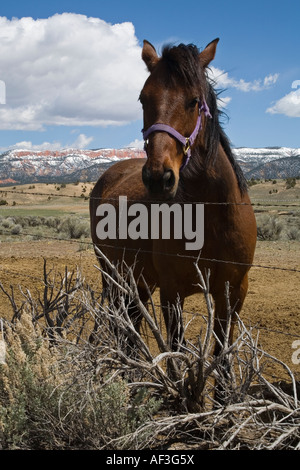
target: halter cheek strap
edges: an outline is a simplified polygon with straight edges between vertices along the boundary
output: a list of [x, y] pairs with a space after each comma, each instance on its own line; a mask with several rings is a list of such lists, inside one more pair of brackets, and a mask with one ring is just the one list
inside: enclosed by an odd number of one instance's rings
[[166, 132], [178, 140], [182, 144], [183, 148], [183, 152], [185, 156], [185, 160], [182, 165], [180, 169], [182, 171], [188, 163], [191, 156], [191, 149], [196, 139], [199, 132], [200, 132], [202, 123], [201, 118], [201, 112], [204, 112], [204, 115], [211, 118], [211, 114], [204, 98], [201, 107], [199, 104], [199, 112], [195, 128], [191, 135], [189, 137], [185, 137], [177, 131], [172, 127], [166, 124], [158, 123], [151, 126], [146, 130], [142, 130], [143, 136], [145, 143], [146, 148], [146, 141], [150, 135], [154, 132]]

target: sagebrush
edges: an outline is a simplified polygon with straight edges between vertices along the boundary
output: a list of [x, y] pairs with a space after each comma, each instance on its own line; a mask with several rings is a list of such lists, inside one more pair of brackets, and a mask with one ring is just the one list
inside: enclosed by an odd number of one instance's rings
[[[298, 383], [287, 366], [260, 349], [257, 330], [248, 327], [238, 318], [236, 339], [233, 345], [226, 344], [226, 332], [232, 318], [228, 285], [224, 290], [228, 303], [228, 324], [224, 325], [225, 345], [219, 359], [212, 356], [214, 337], [212, 328], [214, 312], [208, 289], [209, 281], [199, 270], [199, 282], [207, 298], [206, 329], [193, 343], [185, 336], [177, 351], [170, 351], [160, 324], [157, 308], [152, 301], [148, 312], [139, 301], [131, 268], [121, 274], [115, 271], [113, 279], [114, 286], [113, 293], [119, 297], [118, 309], [91, 288], [81, 276], [80, 271], [58, 274], [48, 270], [45, 262], [42, 279], [44, 287], [36, 299], [24, 286], [20, 291], [24, 299], [17, 301], [13, 291], [7, 292], [0, 283], [2, 295], [8, 296], [12, 310], [11, 320], [4, 321], [6, 352], [5, 364], [0, 364], [0, 441], [2, 449], [164, 449], [179, 441], [181, 448], [208, 449], [300, 449], [300, 409], [298, 399]], [[150, 348], [147, 335], [140, 334], [135, 330], [127, 311], [125, 301], [128, 297], [137, 304], [154, 342]], [[270, 383], [264, 374], [265, 366], [271, 367], [274, 362], [280, 365], [287, 379], [286, 386]], [[216, 380], [223, 383], [223, 401], [219, 404], [212, 394]], [[193, 319], [183, 326], [185, 334]], [[172, 374], [169, 370], [167, 364], [172, 364]], [[98, 331], [93, 330], [96, 319]]]

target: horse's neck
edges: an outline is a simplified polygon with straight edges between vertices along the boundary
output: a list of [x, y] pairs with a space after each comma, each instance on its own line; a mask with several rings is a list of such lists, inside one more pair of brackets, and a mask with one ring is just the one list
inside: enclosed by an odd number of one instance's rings
[[206, 167], [201, 168], [200, 164], [197, 174], [196, 171], [191, 178], [184, 181], [184, 191], [188, 199], [194, 199], [194, 201], [225, 202], [229, 201], [234, 202], [239, 202], [243, 199], [240, 191], [236, 174], [221, 144], [219, 144], [218, 150], [213, 162], [209, 162]]

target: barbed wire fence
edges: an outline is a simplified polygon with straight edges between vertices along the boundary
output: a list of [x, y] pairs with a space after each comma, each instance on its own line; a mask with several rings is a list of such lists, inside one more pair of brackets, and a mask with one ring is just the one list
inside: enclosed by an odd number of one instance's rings
[[[250, 268], [254, 268], [295, 273], [300, 273], [300, 268], [294, 268], [283, 266], [256, 264], [258, 263], [249, 264], [241, 263], [235, 261], [198, 257], [190, 255], [148, 251], [136, 248], [126, 248], [129, 250], [142, 253], [142, 252], [155, 254], [168, 257], [177, 257], [188, 258], [194, 260], [200, 259], [204, 261], [221, 264], [246, 265]], [[284, 208], [289, 207], [291, 210], [298, 209], [300, 214], [300, 202], [296, 199], [286, 199], [282, 200], [278, 199], [271, 203], [269, 199], [256, 199], [252, 198], [252, 202], [248, 203], [224, 202], [209, 202], [189, 201], [190, 204], [219, 205], [237, 205], [246, 206], [250, 205], [254, 207], [259, 206], [277, 208]], [[18, 191], [14, 189], [0, 189], [0, 194], [12, 193], [13, 194], [51, 197], [60, 198], [69, 198], [87, 201], [91, 199], [100, 200], [104, 199], [100, 197], [93, 197], [83, 194], [79, 195], [61, 194], [33, 191]], [[67, 237], [59, 237], [48, 235], [36, 234], [27, 230], [21, 230], [18, 234], [20, 236], [22, 235], [40, 239], [60, 242], [79, 243], [78, 239], [74, 239]], [[21, 273], [0, 266], [0, 271], [7, 274], [19, 275], [23, 277], [41, 282], [44, 279], [35, 277], [29, 274]], [[300, 334], [295, 334], [284, 331], [268, 329], [269, 328], [260, 326], [255, 328], [265, 330], [274, 333], [280, 334], [294, 338], [299, 338]], [[92, 241], [80, 239], [80, 245], [90, 249], [94, 248]], [[124, 251], [124, 246], [113, 245], [102, 242], [101, 245], [108, 248], [113, 248], [119, 250]], [[10, 235], [11, 231], [2, 229], [2, 234]], [[118, 198], [106, 198], [105, 201], [118, 201]], [[146, 201], [148, 202], [159, 203], [156, 199], [155, 201]], [[132, 201], [128, 198], [128, 202], [137, 202], [136, 200]], [[86, 217], [79, 217], [82, 219], [87, 220]], [[187, 314], [192, 312], [185, 311]], [[101, 294], [101, 291], [95, 293]]]
[[[248, 203], [244, 202], [239, 203], [235, 202], [220, 202], [198, 201], [189, 201], [189, 204], [219, 205], [249, 205], [256, 206], [261, 204], [267, 207], [272, 207], [277, 205], [283, 207], [289, 207], [293, 204], [295, 204], [295, 207], [300, 207], [299, 199], [275, 199], [273, 203], [270, 202], [270, 199], [256, 198], [251, 198], [252, 202]], [[82, 193], [82, 195], [77, 195], [53, 193], [46, 193], [35, 191], [20, 191], [13, 189], [0, 189], [0, 194], [8, 193], [9, 194], [28, 195], [54, 197], [71, 198], [91, 200], [118, 201], [118, 198], [104, 198], [101, 196], [92, 196]], [[152, 203], [158, 203], [158, 200], [153, 200], [147, 199], [147, 202]], [[139, 202], [135, 199], [133, 200], [129, 198], [127, 200], [130, 202]]]
[[[226, 202], [189, 201], [189, 204], [218, 205], [223, 206], [229, 205], [246, 206], [250, 205], [254, 207], [258, 206], [278, 208], [284, 207], [295, 208], [299, 208], [299, 214], [300, 212], [300, 202], [296, 199], [275, 200], [272, 204], [268, 198], [268, 200], [264, 199], [252, 199], [253, 202], [248, 203]], [[80, 199], [84, 198], [86, 201], [91, 200], [100, 200], [105, 202], [110, 201], [118, 201], [118, 198], [111, 198], [93, 197], [85, 195], [78, 196], [78, 195], [63, 194], [23, 191], [0, 189], [0, 194], [11, 193], [21, 195], [46, 196], [48, 197]], [[300, 269], [283, 267], [281, 266], [265, 266], [257, 264], [248, 264], [249, 267], [253, 267], [286, 271], [300, 272]], [[78, 242], [73, 239], [39, 234], [39, 238], [60, 241]], [[235, 261], [201, 258], [204, 260], [218, 263], [233, 264], [237, 264], [241, 265], [244, 263], [233, 262]], [[181, 257], [197, 259], [196, 256], [174, 254], [159, 252], [154, 253], [163, 256], [179, 256]], [[23, 230], [21, 234], [34, 237], [37, 235]], [[93, 246], [92, 242], [86, 241], [82, 241], [82, 245]], [[114, 244], [113, 248], [122, 250], [125, 248]], [[147, 203], [153, 203], [158, 204], [158, 200], [147, 200]], [[130, 248], [132, 250], [142, 252], [146, 252], [145, 250]], [[107, 243], [102, 243], [102, 246], [111, 247], [113, 246]], [[139, 202], [136, 200], [126, 199], [129, 202]], [[10, 234], [9, 231], [2, 230], [3, 233]], [[86, 220], [83, 216], [78, 218]]]
[[[299, 449], [299, 410], [297, 398], [297, 388], [294, 381], [292, 395], [280, 391], [268, 381], [267, 388], [273, 395], [273, 399], [268, 399], [264, 395], [254, 396], [249, 403], [245, 393], [245, 382], [239, 390], [241, 401], [228, 403], [226, 408], [218, 408], [216, 410], [160, 417], [150, 421], [143, 427], [139, 427], [132, 433], [110, 441], [111, 445], [131, 446], [144, 431], [148, 429], [146, 443], [150, 445], [165, 436], [176, 437], [190, 434], [191, 440], [194, 433], [184, 427], [190, 425], [208, 435], [213, 434], [213, 446], [218, 449], [237, 448], [242, 444], [235, 438], [244, 433], [251, 436], [254, 429], [261, 436], [255, 447], [272, 449], [288, 447]], [[130, 385], [133, 389], [142, 385], [156, 387], [159, 393], [166, 389], [172, 395], [180, 394], [183, 403], [187, 396], [191, 399], [193, 394], [187, 395], [184, 378], [186, 373], [190, 377], [201, 369], [194, 366], [203, 362], [203, 357], [197, 357], [198, 352], [188, 344], [186, 348], [186, 354], [181, 354], [179, 350], [173, 353], [166, 351], [155, 357], [150, 355], [151, 367], [145, 358], [149, 352], [146, 344], [142, 342], [138, 334], [132, 330], [130, 321], [124, 322], [124, 318], [118, 317], [116, 327], [120, 330], [130, 329], [130, 333], [143, 348], [138, 358], [127, 358], [127, 363], [122, 365], [121, 370], [130, 370], [134, 365], [145, 374], [141, 383], [135, 378]], [[17, 272], [10, 267], [0, 266], [0, 285], [2, 274], [6, 278], [11, 275], [33, 280], [46, 289], [52, 289], [54, 300], [59, 299], [60, 292], [68, 304], [77, 292], [72, 290], [72, 285], [67, 283], [67, 269], [60, 279], [60, 285], [56, 286], [50, 281], [44, 263], [44, 277], [36, 276], [32, 273]], [[240, 334], [249, 344], [250, 361], [253, 369], [246, 372], [246, 380], [253, 374], [260, 378], [259, 356], [262, 352], [250, 337], [246, 326], [242, 322]], [[116, 375], [117, 359], [124, 360], [124, 353], [104, 335], [104, 345], [100, 347], [106, 349], [104, 364]], [[172, 382], [160, 366], [164, 357], [174, 358], [179, 369], [176, 381]], [[300, 268], [287, 266], [275, 265], [252, 264], [248, 266], [255, 269], [263, 269], [281, 272], [290, 272], [297, 278]], [[93, 243], [87, 239], [83, 240], [39, 234], [38, 238], [51, 241], [81, 244], [93, 250]], [[300, 335], [287, 331], [283, 331], [252, 325], [249, 330], [264, 330], [298, 340]], [[40, 196], [81, 198], [81, 196], [43, 193], [33, 193]], [[28, 230], [21, 229], [18, 235], [36, 238], [36, 234]], [[208, 262], [219, 263], [242, 264], [233, 261], [214, 259], [207, 259]], [[229, 423], [228, 430], [220, 436], [221, 423], [225, 420]], [[279, 204], [276, 200], [277, 207], [291, 207], [291, 201], [283, 201]], [[249, 366], [244, 357], [240, 357], [239, 367]], [[86, 298], [77, 297], [85, 309], [88, 304]], [[145, 378], [149, 372], [155, 378], [154, 382], [147, 382]], [[265, 424], [267, 412], [272, 418], [272, 424]], [[23, 292], [28, 300], [33, 303], [29, 290]], [[124, 289], [123, 279], [117, 278], [120, 288]], [[205, 363], [203, 370], [206, 374], [211, 365]], [[186, 256], [178, 254], [159, 253], [166, 256]], [[292, 210], [300, 207], [293, 199]], [[81, 280], [79, 276], [74, 280], [79, 287]], [[94, 291], [93, 295], [100, 296], [102, 291]], [[151, 321], [144, 311], [145, 319], [152, 325]], [[207, 323], [212, 324], [208, 311]], [[203, 439], [203, 444], [207, 440], [211, 446], [211, 439]], [[196, 257], [186, 255], [196, 262]], [[108, 309], [109, 321], [113, 319]], [[3, 234], [10, 235], [9, 231], [2, 231]], [[183, 311], [195, 316], [195, 312]], [[100, 368], [101, 361], [97, 361], [97, 367]], [[266, 207], [275, 206], [267, 202]], [[278, 380], [283, 380], [283, 377], [274, 377]], [[152, 302], [152, 307], [160, 307]], [[121, 250], [125, 247], [113, 247]], [[16, 310], [21, 307], [16, 305]], [[112, 345], [116, 348], [113, 352]], [[221, 414], [224, 409], [226, 414]], [[10, 299], [14, 301], [12, 294]], [[251, 205], [256, 205], [253, 201]]]

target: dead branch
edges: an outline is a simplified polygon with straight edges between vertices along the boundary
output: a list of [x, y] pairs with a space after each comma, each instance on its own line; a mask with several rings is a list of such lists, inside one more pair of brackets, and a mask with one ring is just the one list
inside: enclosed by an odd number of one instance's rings
[[[17, 301], [13, 287], [7, 292], [1, 283], [0, 288], [10, 301], [14, 320], [21, 317], [23, 311], [31, 312], [33, 322], [40, 324], [48, 338], [55, 338], [55, 346], [63, 345], [69, 355], [65, 360], [77, 371], [76, 382], [80, 376], [86, 386], [85, 397], [119, 378], [127, 380], [130, 392], [133, 396], [142, 388], [147, 389], [151, 395], [163, 398], [162, 411], [132, 432], [117, 438], [105, 440], [105, 444], [111, 448], [126, 449], [136, 446], [140, 449], [157, 447], [172, 440], [201, 448], [212, 449], [299, 449], [300, 433], [300, 411], [295, 377], [290, 369], [281, 361], [262, 350], [258, 345], [258, 335], [236, 315], [230, 303], [229, 286], [224, 286], [227, 305], [227, 322], [223, 325], [224, 340], [219, 358], [213, 357], [212, 352], [216, 339], [213, 331], [214, 317], [214, 305], [209, 291], [210, 277], [209, 271], [203, 274], [196, 264], [200, 288], [206, 300], [206, 328], [203, 339], [199, 336], [194, 344], [186, 338], [188, 324], [184, 324], [181, 309], [176, 305], [176, 314], [183, 325], [183, 333], [176, 351], [171, 350], [159, 324], [157, 310], [151, 298], [151, 314], [139, 297], [133, 266], [114, 266], [99, 250], [98, 257], [103, 260], [106, 268], [99, 268], [111, 285], [105, 301], [84, 281], [79, 271], [70, 273], [66, 268], [62, 276], [56, 276], [44, 266], [43, 275], [44, 291], [35, 298], [29, 290], [20, 287], [22, 299]], [[292, 394], [288, 393], [275, 384], [269, 382], [263, 374], [265, 360], [277, 362], [288, 373], [291, 381]], [[151, 346], [143, 334], [137, 330], [129, 310], [130, 305], [135, 307], [150, 331], [156, 346]], [[222, 406], [213, 400], [211, 391], [216, 378], [224, 387], [224, 402]], [[94, 343], [89, 342], [88, 320], [98, 323], [98, 340]], [[236, 340], [229, 344], [229, 333], [233, 315], [237, 328]], [[84, 408], [84, 397], [78, 399], [78, 406]], [[221, 365], [225, 358], [227, 365], [226, 372]], [[172, 363], [172, 374], [167, 366]]]

